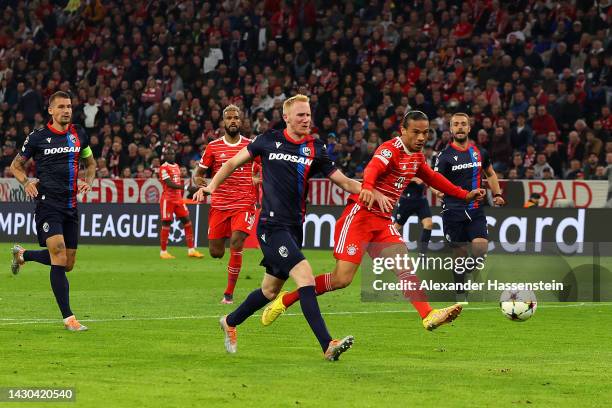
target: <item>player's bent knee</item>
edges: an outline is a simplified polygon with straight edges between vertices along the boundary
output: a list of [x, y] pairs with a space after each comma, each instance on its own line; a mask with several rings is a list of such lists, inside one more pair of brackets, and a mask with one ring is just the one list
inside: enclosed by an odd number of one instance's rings
[[431, 230], [433, 227], [433, 222], [431, 218], [426, 218], [422, 220], [422, 225], [424, 229], [428, 229]]
[[472, 241], [472, 251], [471, 251], [473, 256], [478, 257], [484, 256], [487, 253], [488, 249], [488, 240], [483, 238], [477, 238]]
[[266, 298], [271, 300], [277, 297], [277, 296], [280, 292], [280, 288], [274, 287], [262, 287], [262, 292]]
[[232, 238], [230, 241], [230, 247], [235, 250], [242, 250], [244, 246], [245, 239], [241, 237], [239, 238]]

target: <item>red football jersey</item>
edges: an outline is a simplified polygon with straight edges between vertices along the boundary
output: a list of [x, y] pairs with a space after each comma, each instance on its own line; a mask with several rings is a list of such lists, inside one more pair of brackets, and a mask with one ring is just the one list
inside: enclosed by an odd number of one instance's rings
[[183, 189], [174, 189], [169, 187], [165, 184], [165, 180], [168, 179], [176, 184], [182, 185], [183, 183], [180, 173], [180, 168], [178, 164], [170, 164], [166, 162], [160, 166], [159, 171], [159, 177], [163, 188], [163, 192], [161, 198], [163, 200], [174, 200], [178, 201], [182, 200], [183, 193]]
[[[211, 207], [222, 210], [247, 209], [253, 208], [256, 201], [255, 188], [253, 185], [252, 179], [255, 163], [247, 163], [234, 171], [217, 189], [212, 195]], [[199, 166], [203, 168], [212, 168], [213, 175], [216, 174], [224, 163], [234, 156], [252, 141], [242, 136], [238, 142], [233, 144], [228, 143], [224, 136], [209, 143], [200, 161]]]
[[[454, 185], [439, 174], [434, 172], [428, 165], [422, 152], [409, 152], [400, 138], [396, 137], [380, 145], [364, 171], [363, 189], [370, 189], [374, 188], [392, 200], [394, 207], [404, 190], [413, 177], [419, 177], [428, 185], [450, 195], [464, 199], [468, 192]], [[375, 202], [371, 212], [386, 217], [391, 217], [391, 211], [382, 211]], [[358, 202], [358, 194], [353, 194], [348, 198], [352, 201]]]

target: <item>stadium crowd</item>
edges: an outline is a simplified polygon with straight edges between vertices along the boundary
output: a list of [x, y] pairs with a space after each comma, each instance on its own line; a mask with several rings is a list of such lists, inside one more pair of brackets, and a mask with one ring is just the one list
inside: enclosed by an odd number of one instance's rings
[[185, 176], [194, 168], [207, 144], [223, 134], [222, 109], [232, 102], [244, 111], [243, 134], [249, 138], [270, 128], [283, 129], [282, 101], [298, 92], [311, 96], [314, 134], [326, 142], [330, 157], [349, 175], [359, 178], [378, 144], [398, 134], [401, 117], [407, 109], [421, 110], [430, 117], [433, 131], [425, 149], [430, 161], [450, 140], [448, 119], [454, 111], [468, 112], [472, 118], [471, 139], [489, 151], [495, 169], [503, 179], [612, 179], [612, 80], [611, 1], [531, 0], [315, 1], [311, 0], [133, 1], [96, 0], [63, 2], [0, 0], [0, 176], [11, 177], [9, 164], [30, 131], [47, 123], [46, 98], [59, 89], [73, 94], [74, 122], [86, 127], [98, 166], [98, 177], [155, 177], [163, 147], [173, 143]]

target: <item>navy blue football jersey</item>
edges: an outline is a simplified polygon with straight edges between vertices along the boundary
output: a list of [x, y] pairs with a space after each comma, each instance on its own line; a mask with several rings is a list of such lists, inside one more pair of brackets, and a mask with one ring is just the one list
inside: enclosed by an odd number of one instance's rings
[[325, 143], [308, 135], [299, 141], [293, 141], [284, 131], [270, 130], [257, 137], [247, 148], [252, 158], [260, 157], [262, 168], [262, 185], [263, 191], [262, 210], [260, 216], [260, 221], [276, 224], [295, 225], [302, 224], [305, 215], [308, 190], [308, 179], [319, 172], [329, 177], [337, 169], [327, 155]]
[[411, 181], [406, 187], [401, 195], [409, 199], [419, 199], [423, 198], [424, 194], [425, 184], [423, 183], [417, 183], [413, 181]]
[[77, 185], [80, 159], [82, 150], [89, 146], [89, 140], [83, 128], [75, 125], [70, 125], [66, 131], [62, 132], [48, 124], [44, 127], [33, 131], [25, 140], [20, 153], [25, 159], [33, 158], [36, 166], [36, 176], [40, 181], [38, 188], [39, 193], [37, 199], [57, 208], [75, 208], [77, 204]]
[[[444, 150], [438, 154], [434, 167], [434, 170], [440, 173], [448, 179], [452, 183], [466, 190], [470, 191], [474, 189], [481, 188], [482, 174], [483, 168], [486, 169], [490, 164], [488, 153], [483, 149], [479, 149], [476, 145], [471, 145], [466, 149], [462, 149], [454, 143], [450, 143]], [[460, 199], [446, 195], [443, 200], [443, 209], [457, 209], [462, 210], [479, 208], [482, 205], [475, 201], [468, 203]]]

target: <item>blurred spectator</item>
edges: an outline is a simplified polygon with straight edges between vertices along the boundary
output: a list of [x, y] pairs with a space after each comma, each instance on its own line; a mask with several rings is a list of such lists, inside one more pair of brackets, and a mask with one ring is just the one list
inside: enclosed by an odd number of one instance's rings
[[516, 124], [512, 128], [510, 135], [511, 146], [515, 149], [525, 152], [527, 145], [534, 143], [533, 137], [533, 133], [531, 127], [526, 123], [526, 119], [525, 114], [521, 113], [517, 117]]
[[523, 160], [522, 155], [520, 152], [514, 152], [512, 159], [512, 163], [508, 173], [513, 172], [514, 172], [514, 178], [524, 178], [526, 169], [525, 169]]
[[534, 179], [542, 179], [544, 176], [544, 170], [546, 169], [550, 172], [552, 177], [556, 176], [553, 169], [547, 161], [547, 155], [544, 153], [538, 153], [536, 157], [536, 162], [533, 166], [534, 174]]
[[599, 160], [598, 156], [594, 153], [592, 153], [588, 155], [587, 162], [583, 168], [584, 178], [588, 180], [595, 179], [596, 171], [597, 168], [599, 164]]
[[570, 162], [570, 166], [568, 170], [565, 175], [565, 179], [573, 180], [574, 179], [578, 178], [578, 174], [582, 172], [582, 168], [581, 161], [576, 159], [572, 159]]
[[552, 131], [558, 133], [559, 133], [558, 127], [556, 122], [552, 115], [547, 112], [546, 106], [541, 105], [537, 107], [537, 115], [533, 120], [531, 126], [536, 137], [536, 143], [541, 147], [544, 139], [548, 133]]
[[586, 139], [585, 150], [587, 155], [593, 154], [600, 158], [601, 152], [602, 154], [603, 143], [600, 139], [596, 137], [594, 131], [590, 130], [587, 130], [586, 135]]

